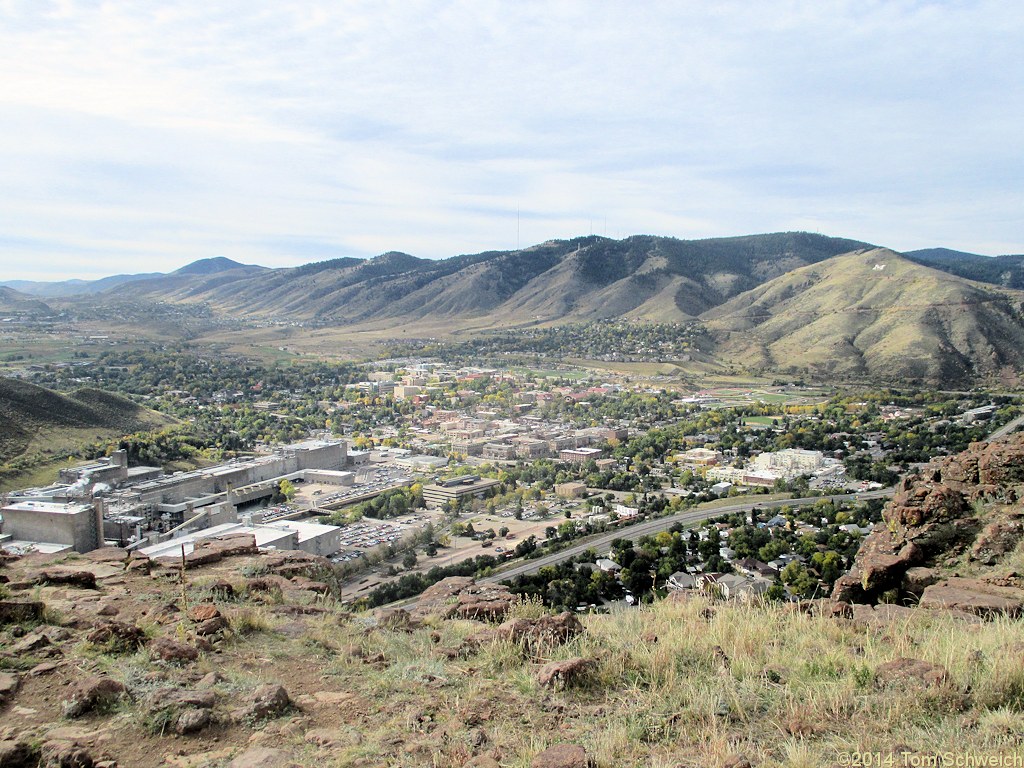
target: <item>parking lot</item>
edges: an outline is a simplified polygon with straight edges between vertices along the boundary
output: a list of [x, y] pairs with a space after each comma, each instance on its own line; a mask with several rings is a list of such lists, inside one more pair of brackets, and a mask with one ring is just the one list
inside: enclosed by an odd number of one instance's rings
[[319, 483], [307, 483], [301, 486], [293, 502], [301, 507], [314, 509], [323, 507], [332, 508], [355, 502], [363, 497], [369, 497], [394, 488], [411, 485], [413, 481], [412, 475], [405, 471], [386, 468], [367, 467], [359, 470], [356, 475], [356, 483], [352, 486], [344, 486]]

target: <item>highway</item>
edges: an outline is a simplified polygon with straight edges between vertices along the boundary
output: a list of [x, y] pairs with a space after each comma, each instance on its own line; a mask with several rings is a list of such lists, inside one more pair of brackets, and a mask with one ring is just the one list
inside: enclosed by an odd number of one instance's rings
[[991, 441], [999, 440], [1005, 437], [1019, 428], [1024, 424], [1024, 416], [1019, 416], [991, 434], [988, 439]]
[[755, 507], [766, 509], [812, 504], [821, 499], [830, 499], [834, 501], [858, 501], [893, 496], [893, 487], [859, 493], [827, 496], [816, 496], [766, 501], [749, 498], [740, 503], [715, 508], [690, 510], [670, 516], [649, 520], [608, 533], [590, 537], [579, 543], [554, 553], [530, 560], [521, 561], [494, 575], [478, 579], [478, 582], [499, 582], [535, 572], [544, 566], [553, 565], [592, 549], [599, 552], [607, 550], [614, 539], [620, 538], [633, 540], [669, 529], [676, 524], [689, 525], [723, 515], [750, 510]]

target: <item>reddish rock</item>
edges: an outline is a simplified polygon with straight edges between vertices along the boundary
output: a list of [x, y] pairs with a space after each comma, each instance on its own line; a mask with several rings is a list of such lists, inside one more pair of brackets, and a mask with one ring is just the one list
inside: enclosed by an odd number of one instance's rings
[[590, 763], [585, 750], [582, 746], [571, 744], [557, 744], [536, 755], [531, 762], [531, 768], [588, 768]]
[[72, 741], [56, 740], [48, 740], [42, 744], [40, 751], [41, 764], [47, 768], [94, 768], [95, 762], [87, 747]]
[[126, 570], [132, 572], [149, 573], [153, 564], [151, 560], [148, 556], [135, 552], [126, 563]]
[[578, 657], [570, 659], [550, 662], [544, 665], [537, 674], [537, 681], [541, 686], [561, 689], [575, 686], [580, 684], [585, 680], [597, 664], [594, 660]]
[[130, 554], [127, 550], [117, 547], [104, 547], [90, 551], [83, 556], [88, 560], [99, 563], [113, 563], [117, 564], [124, 563], [128, 560]]
[[96, 589], [96, 577], [91, 571], [58, 567], [54, 567], [42, 570], [38, 573], [36, 579], [37, 583], [57, 584], [90, 589]]
[[235, 596], [235, 591], [233, 585], [228, 581], [221, 579], [209, 586], [209, 589], [212, 594], [219, 599], [229, 599]]
[[919, 597], [927, 587], [936, 582], [939, 578], [936, 570], [932, 568], [922, 567], [912, 567], [905, 572], [901, 584], [901, 589], [907, 593]]
[[877, 681], [883, 685], [897, 683], [910, 683], [927, 687], [934, 687], [944, 684], [948, 679], [948, 671], [943, 666], [917, 659], [901, 657], [893, 661], [880, 665], [875, 672]]
[[1011, 587], [999, 586], [977, 579], [958, 578], [954, 577], [925, 588], [919, 604], [922, 608], [953, 609], [984, 617], [1003, 615], [1014, 617], [1020, 616], [1024, 607], [1024, 590]]
[[149, 644], [149, 652], [153, 656], [167, 662], [182, 664], [194, 661], [198, 658], [199, 652], [195, 647], [166, 637], [158, 637]]
[[284, 590], [288, 585], [288, 581], [282, 577], [278, 576], [266, 576], [251, 579], [246, 582], [246, 592], [251, 593], [272, 592]]
[[332, 573], [334, 569], [332, 563], [325, 557], [296, 550], [275, 553], [266, 557], [264, 563], [269, 573], [288, 579], [302, 577], [317, 580], [326, 573]]
[[126, 693], [125, 688], [121, 683], [111, 678], [103, 676], [87, 678], [78, 682], [71, 690], [68, 697], [63, 704], [63, 710], [66, 717], [76, 718], [96, 709], [113, 703]]
[[36, 768], [38, 764], [38, 759], [28, 741], [21, 738], [0, 740], [0, 766], [15, 768]]
[[19, 655], [31, 653], [35, 654], [42, 649], [52, 645], [50, 637], [42, 630], [38, 629], [23, 637], [11, 646], [9, 650], [15, 655]]
[[998, 560], [1015, 549], [1024, 536], [1024, 522], [1018, 519], [1003, 519], [993, 521], [984, 527], [978, 535], [971, 549], [971, 556], [975, 559], [989, 565], [995, 564]]
[[421, 596], [413, 612], [413, 617], [422, 618], [433, 615], [443, 618], [457, 618], [499, 621], [506, 616], [514, 598], [507, 587], [500, 585], [478, 584], [470, 577], [448, 577], [431, 586]]
[[188, 617], [194, 622], [199, 623], [220, 616], [221, 614], [218, 608], [214, 604], [205, 603], [191, 607], [188, 612]]
[[497, 638], [521, 643], [532, 652], [562, 644], [582, 633], [583, 628], [577, 617], [572, 612], [564, 612], [556, 616], [545, 616], [535, 619], [520, 618], [506, 621], [494, 632]]
[[220, 615], [214, 617], [201, 622], [195, 627], [196, 634], [201, 637], [206, 637], [218, 634], [228, 628], [228, 622], [226, 618]]
[[286, 690], [281, 685], [268, 683], [260, 686], [247, 698], [243, 707], [235, 711], [234, 716], [236, 720], [250, 722], [265, 720], [279, 715], [291, 708], [292, 702]]
[[147, 638], [143, 630], [132, 624], [111, 620], [97, 624], [86, 636], [86, 640], [98, 645], [110, 645], [113, 649], [126, 652], [137, 649], [147, 643]]

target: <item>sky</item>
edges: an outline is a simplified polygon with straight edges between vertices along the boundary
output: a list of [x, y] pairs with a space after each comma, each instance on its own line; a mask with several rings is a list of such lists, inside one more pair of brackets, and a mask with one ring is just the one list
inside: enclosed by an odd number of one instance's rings
[[617, 238], [650, 233], [687, 239], [797, 230], [854, 238], [902, 250], [943, 246], [987, 255], [1024, 252], [1024, 3], [996, 1], [827, 0], [743, 2], [692, 0], [391, 0], [266, 3], [249, 0], [0, 0], [0, 280], [86, 278], [175, 269], [197, 259], [218, 256], [275, 267], [397, 250], [428, 258], [506, 249], [593, 233]]

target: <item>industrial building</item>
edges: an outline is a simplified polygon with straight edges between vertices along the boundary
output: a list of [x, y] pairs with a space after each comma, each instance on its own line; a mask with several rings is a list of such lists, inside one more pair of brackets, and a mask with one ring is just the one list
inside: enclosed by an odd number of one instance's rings
[[[237, 507], [258, 503], [276, 494], [281, 479], [353, 486], [354, 473], [342, 470], [346, 457], [346, 444], [340, 441], [311, 440], [275, 448], [271, 454], [237, 460], [194, 471], [155, 476], [156, 468], [127, 468], [126, 452], [120, 450], [108, 458], [62, 471], [61, 477], [65, 484], [12, 493], [1, 513], [0, 546], [13, 547], [15, 542], [51, 546], [69, 546], [82, 553], [103, 546], [106, 539], [123, 545], [176, 529], [237, 523]], [[317, 543], [317, 537], [310, 534], [313, 548], [329, 549], [330, 544]], [[307, 540], [297, 527], [293, 532], [296, 545]]]

